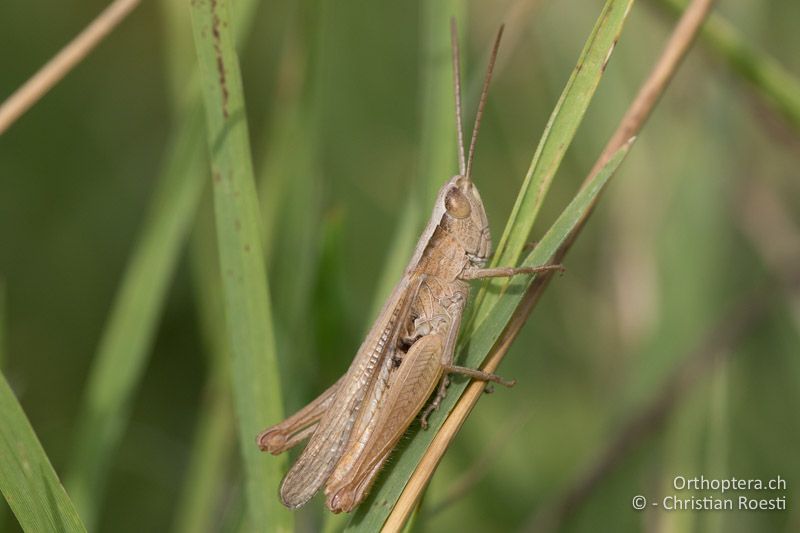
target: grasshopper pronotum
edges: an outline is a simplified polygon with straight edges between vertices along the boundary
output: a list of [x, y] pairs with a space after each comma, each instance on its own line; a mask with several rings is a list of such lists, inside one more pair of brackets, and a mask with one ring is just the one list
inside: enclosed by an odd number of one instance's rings
[[277, 455], [310, 437], [308, 444], [284, 478], [280, 490], [281, 501], [290, 508], [302, 506], [325, 484], [326, 506], [333, 512], [350, 511], [363, 501], [382, 466], [398, 441], [428, 401], [439, 383], [438, 391], [422, 415], [421, 425], [427, 427], [427, 416], [438, 407], [446, 392], [449, 373], [458, 373], [474, 379], [514, 385], [493, 374], [454, 365], [454, 355], [461, 319], [470, 290], [468, 280], [535, 273], [562, 268], [558, 265], [516, 268], [484, 268], [492, 247], [489, 227], [482, 200], [470, 177], [476, 140], [503, 28], [498, 31], [485, 78], [467, 155], [465, 158], [462, 123], [459, 54], [456, 25], [451, 21], [451, 32], [460, 171], [440, 189], [429, 221], [419, 240], [402, 278], [383, 307], [345, 375], [308, 405], [282, 422], [263, 431], [256, 439], [260, 448]]

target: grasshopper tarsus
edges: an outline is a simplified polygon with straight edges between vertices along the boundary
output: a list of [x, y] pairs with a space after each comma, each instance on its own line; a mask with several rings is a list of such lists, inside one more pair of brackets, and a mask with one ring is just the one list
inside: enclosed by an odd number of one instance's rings
[[437, 398], [430, 404], [426, 407], [422, 414], [420, 418], [420, 424], [423, 430], [427, 430], [429, 426], [428, 419], [430, 415], [434, 412], [439, 410], [441, 399], [437, 392]]

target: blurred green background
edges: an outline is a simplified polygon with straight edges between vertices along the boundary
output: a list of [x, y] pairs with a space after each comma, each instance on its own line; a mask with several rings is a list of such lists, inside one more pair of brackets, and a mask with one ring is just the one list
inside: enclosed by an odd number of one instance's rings
[[[800, 529], [800, 418], [800, 299], [789, 283], [798, 271], [800, 208], [800, 131], [700, 39], [682, 67], [572, 252], [499, 370], [519, 385], [483, 398], [444, 458], [415, 524], [420, 531], [548, 530], [683, 531], [795, 531]], [[451, 176], [418, 177], [426, 156], [422, 129], [426, 86], [420, 46], [426, 35], [424, 3], [302, 1], [259, 3], [241, 60], [256, 173], [263, 176], [269, 276], [286, 411], [294, 411], [334, 381], [346, 368], [373, 316], [389, 254], [412, 190], [419, 192], [421, 217], [429, 212], [431, 189]], [[71, 451], [83, 391], [115, 294], [144, 222], [193, 55], [187, 1], [146, 1], [88, 58], [0, 138], [0, 277], [4, 285], [5, 359], [0, 363], [58, 473], [63, 476]], [[540, 135], [602, 5], [598, 0], [467, 2], [460, 19], [468, 125], [489, 44], [500, 22], [508, 26], [478, 145], [474, 173], [497, 241]], [[114, 456], [97, 529], [103, 531], [164, 531], [174, 528], [210, 370], [209, 343], [201, 331], [196, 270], [189, 252], [182, 254], [118, 451]], [[547, 200], [534, 240], [571, 198], [655, 60], [675, 20], [658, 0], [636, 2], [622, 38]], [[5, 1], [0, 8], [0, 97], [5, 98], [106, 5], [102, 2]], [[674, 475], [787, 480], [787, 512], [635, 512], [630, 504], [636, 493], [657, 499], [670, 492]], [[800, 2], [725, 0], [716, 7], [750, 44], [800, 76]], [[240, 470], [232, 434], [221, 446], [223, 463], [207, 530], [235, 530], [241, 516]], [[633, 419], [646, 430], [632, 432], [596, 484], [584, 480]], [[299, 527], [319, 528], [318, 499], [298, 519]], [[0, 510], [0, 530], [16, 531], [14, 517]], [[732, 309], [749, 310], [749, 317], [731, 322]], [[449, 171], [457, 171], [454, 137]]]

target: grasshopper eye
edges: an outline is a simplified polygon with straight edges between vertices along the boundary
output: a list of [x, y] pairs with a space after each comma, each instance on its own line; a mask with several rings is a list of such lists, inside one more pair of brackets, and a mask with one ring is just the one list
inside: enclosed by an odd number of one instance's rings
[[460, 190], [453, 188], [448, 191], [444, 201], [444, 205], [446, 210], [449, 215], [457, 219], [463, 219], [470, 215], [471, 211], [471, 207], [469, 201]]

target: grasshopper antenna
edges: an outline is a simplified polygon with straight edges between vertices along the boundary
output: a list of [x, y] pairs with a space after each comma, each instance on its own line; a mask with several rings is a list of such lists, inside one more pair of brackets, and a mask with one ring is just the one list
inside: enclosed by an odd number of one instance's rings
[[504, 28], [504, 25], [501, 25], [497, 34], [492, 51], [479, 102], [477, 113], [470, 141], [469, 153], [466, 164], [466, 169], [464, 175], [468, 181], [470, 178], [476, 141], [484, 108], [486, 101], [489, 87], [500, 43]]
[[460, 69], [460, 54], [457, 25], [455, 17], [452, 17], [450, 21], [451, 31], [451, 42], [454, 83], [455, 105], [459, 155], [459, 172], [463, 177], [466, 173], [466, 166], [463, 131], [462, 116], [461, 82]]

